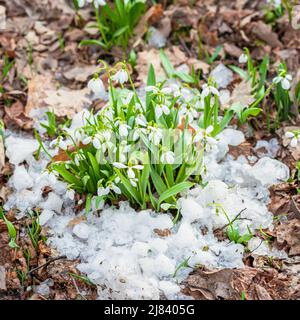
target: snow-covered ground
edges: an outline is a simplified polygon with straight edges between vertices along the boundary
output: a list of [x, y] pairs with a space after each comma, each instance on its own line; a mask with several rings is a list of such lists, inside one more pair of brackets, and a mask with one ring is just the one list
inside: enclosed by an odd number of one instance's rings
[[[273, 229], [273, 216], [267, 209], [269, 198], [268, 188], [272, 185], [288, 179], [289, 171], [287, 166], [272, 158], [276, 152], [278, 145], [276, 140], [258, 142], [258, 148], [263, 145], [267, 150], [268, 157], [264, 156], [259, 159], [241, 156], [236, 160], [228, 153], [228, 145], [237, 146], [246, 139], [241, 131], [226, 128], [218, 137], [218, 144], [205, 156], [206, 172], [202, 178], [209, 183], [203, 188], [198, 186], [182, 195], [178, 202], [183, 218], [174, 226], [170, 214], [157, 214], [149, 210], [137, 212], [124, 202], [117, 208], [106, 206], [101, 211], [88, 214], [85, 219], [74, 219], [79, 217], [74, 213], [74, 200], [69, 199], [65, 183], [58, 181], [55, 175], [44, 172], [49, 161], [43, 153], [37, 162], [32, 154], [38, 147], [37, 142], [29, 137], [21, 137], [6, 130], [6, 154], [15, 167], [14, 173], [8, 182], [14, 191], [5, 204], [5, 209], [15, 208], [19, 210], [19, 217], [25, 214], [27, 209], [35, 207], [41, 208], [40, 223], [49, 228], [49, 244], [71, 259], [80, 258], [79, 270], [87, 275], [99, 287], [99, 299], [158, 299], [162, 297], [184, 299], [180, 292], [180, 283], [192, 269], [182, 267], [173, 278], [176, 268], [187, 258], [189, 266], [204, 265], [208, 267], [225, 268], [243, 267], [243, 256], [244, 246], [227, 241], [220, 241], [213, 235], [213, 230], [229, 223], [221, 210], [216, 210], [216, 204], [221, 206], [232, 220], [242, 210], [238, 224], [242, 235], [247, 232], [247, 225], [252, 231], [260, 227]], [[254, 237], [249, 242], [248, 248], [260, 254], [285, 257], [285, 253], [270, 248], [258, 238]], [[82, 114], [77, 114], [70, 129], [81, 126]], [[171, 233], [164, 237], [159, 236], [154, 230], [170, 229]], [[52, 190], [44, 200], [41, 190], [46, 186], [50, 186]], [[85, 217], [84, 211], [78, 215]]]

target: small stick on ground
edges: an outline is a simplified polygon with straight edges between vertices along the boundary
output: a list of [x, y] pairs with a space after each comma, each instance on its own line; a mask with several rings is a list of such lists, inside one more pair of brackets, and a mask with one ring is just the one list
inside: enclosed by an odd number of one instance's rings
[[27, 276], [28, 275], [48, 265], [51, 263], [52, 263], [58, 260], [64, 259], [68, 258], [64, 255], [62, 256], [61, 256], [54, 258], [49, 259], [46, 263], [42, 264], [42, 265], [32, 269], [31, 270], [27, 272]]

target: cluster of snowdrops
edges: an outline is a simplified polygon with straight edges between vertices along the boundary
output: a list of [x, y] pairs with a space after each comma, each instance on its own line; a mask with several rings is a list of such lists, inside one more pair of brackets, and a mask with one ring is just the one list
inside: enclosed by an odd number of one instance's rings
[[144, 91], [137, 92], [125, 63], [119, 63], [110, 68], [104, 61], [98, 72], [105, 72], [108, 77], [108, 90], [97, 73], [89, 82], [88, 86], [96, 97], [108, 100], [106, 105], [94, 115], [90, 114], [84, 121], [84, 125], [72, 132], [66, 128], [49, 146], [59, 148], [68, 157], [62, 161], [53, 161], [48, 169], [68, 183], [68, 195], [73, 198], [75, 192], [86, 194], [86, 210], [89, 211], [91, 207], [100, 208], [105, 202], [114, 203], [120, 200], [128, 200], [133, 206], [144, 209], [151, 207], [157, 211], [176, 208], [176, 198], [182, 192], [189, 189], [196, 183], [201, 182], [201, 175], [205, 167], [203, 163], [203, 155], [217, 144], [216, 136], [229, 124], [235, 112], [229, 109], [220, 116], [219, 93], [212, 77], [203, 86], [201, 91], [172, 82], [157, 83], [153, 66], [149, 68], [147, 85]]

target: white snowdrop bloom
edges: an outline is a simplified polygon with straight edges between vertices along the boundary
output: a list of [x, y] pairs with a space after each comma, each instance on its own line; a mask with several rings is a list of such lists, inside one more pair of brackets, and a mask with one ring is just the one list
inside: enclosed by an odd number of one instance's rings
[[100, 149], [102, 145], [101, 144], [101, 143], [98, 138], [94, 137], [92, 141], [94, 148], [98, 150], [99, 149]]
[[78, 5], [81, 9], [85, 4], [86, 0], [77, 0]]
[[111, 190], [112, 190], [117, 194], [121, 194], [121, 189], [114, 183], [112, 183], [111, 186]]
[[106, 5], [106, 0], [77, 0], [78, 2], [78, 6], [81, 8], [85, 6], [86, 2], [89, 3], [94, 3], [95, 7], [98, 8], [99, 6], [103, 6]]
[[206, 129], [200, 129], [196, 134], [194, 138], [194, 142], [196, 142], [196, 143], [202, 140], [206, 143], [205, 146], [205, 150], [208, 151], [215, 145], [216, 145], [217, 141], [216, 139], [210, 136], [210, 135], [214, 129], [215, 128], [211, 125]]
[[151, 91], [155, 93], [158, 93], [159, 92], [159, 88], [158, 88], [155, 86], [146, 86], [145, 89], [146, 92], [150, 92]]
[[214, 95], [219, 96], [219, 91], [213, 86], [206, 84], [204, 84], [202, 88], [202, 90], [201, 97], [204, 98], [208, 96], [210, 94]]
[[128, 130], [130, 127], [130, 126], [124, 123], [121, 123], [119, 126], [119, 132], [120, 136], [125, 137], [129, 136], [128, 135]]
[[179, 85], [175, 84], [171, 84], [171, 86], [172, 92], [174, 97], [178, 97], [181, 96], [182, 92], [181, 94], [181, 87]]
[[127, 165], [124, 164], [119, 162], [115, 162], [114, 161], [113, 166], [119, 169], [123, 169], [127, 168]]
[[158, 129], [160, 128], [148, 127], [149, 131], [150, 131], [148, 135], [148, 139], [152, 142], [153, 142], [153, 144], [157, 146], [160, 142], [162, 138], [163, 134], [162, 135], [162, 130]]
[[285, 133], [285, 137], [288, 138], [290, 138], [291, 139], [290, 144], [291, 147], [296, 148], [300, 139], [300, 135], [297, 134], [293, 132], [288, 131]]
[[283, 89], [285, 90], [289, 90], [291, 86], [292, 76], [289, 74], [284, 75], [286, 76], [278, 76], [273, 79], [273, 82], [277, 84], [280, 82]]
[[110, 189], [109, 187], [103, 188], [105, 187], [99, 187], [97, 190], [97, 195], [100, 196], [104, 196], [109, 194], [110, 190]]
[[179, 111], [179, 116], [182, 117], [187, 117], [187, 115], [190, 123], [193, 119], [198, 117], [198, 114], [196, 110], [190, 106], [184, 105], [183, 104]]
[[58, 143], [60, 149], [65, 150], [67, 150], [67, 144], [64, 140], [60, 139], [59, 141], [59, 145]]
[[155, 108], [155, 113], [157, 118], [161, 117], [163, 114], [168, 115], [170, 112], [170, 110], [166, 105], [162, 104], [161, 105], [157, 105]]
[[129, 179], [130, 182], [133, 187], [137, 187], [138, 178], [137, 180], [137, 178], [136, 178]]
[[128, 76], [127, 72], [123, 69], [122, 69], [118, 71], [117, 70], [116, 74], [111, 77], [112, 80], [120, 83], [121, 84], [122, 84], [128, 81]]
[[147, 121], [144, 115], [142, 114], [138, 114], [135, 119], [136, 124], [142, 126], [142, 127], [146, 127], [147, 125]]
[[175, 161], [175, 156], [174, 152], [170, 151], [166, 151], [168, 152], [163, 153], [161, 157], [161, 161], [162, 163], [173, 164]]
[[92, 137], [88, 136], [86, 137], [82, 140], [82, 143], [85, 145], [89, 145], [87, 144], [91, 143], [92, 139]]
[[160, 93], [161, 94], [171, 94], [173, 90], [172, 87], [165, 87], [161, 89], [157, 88], [159, 87], [153, 86], [146, 86], [145, 91], [147, 92], [151, 91], [156, 94]]
[[105, 97], [106, 93], [106, 91], [103, 83], [101, 79], [99, 78], [92, 78], [88, 83], [88, 88], [94, 93], [96, 97], [101, 98]]
[[75, 191], [73, 189], [69, 189], [68, 191], [67, 189], [66, 196], [67, 198], [71, 200], [74, 200], [75, 196]]
[[105, 6], [106, 4], [106, 0], [94, 0], [94, 3], [97, 9], [99, 6]]
[[130, 179], [134, 179], [135, 178], [135, 174], [132, 168], [130, 167], [129, 167], [127, 172], [129, 180]]
[[244, 64], [247, 63], [248, 59], [248, 56], [244, 53], [242, 53], [239, 57], [239, 59], [238, 60], [240, 64]]
[[131, 100], [134, 95], [134, 94], [131, 90], [130, 93], [129, 91], [127, 95], [125, 99], [124, 97], [122, 100], [123, 104], [127, 105], [129, 104]]

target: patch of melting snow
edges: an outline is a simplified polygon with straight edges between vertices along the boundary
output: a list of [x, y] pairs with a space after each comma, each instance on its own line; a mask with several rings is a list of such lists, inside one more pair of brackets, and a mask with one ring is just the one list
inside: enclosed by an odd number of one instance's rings
[[[126, 202], [122, 202], [119, 208], [105, 206], [100, 215], [88, 214], [87, 221], [77, 224], [71, 223], [77, 215], [73, 212], [74, 202], [66, 196], [67, 184], [57, 180], [56, 176], [43, 172], [49, 162], [42, 152], [40, 161], [36, 161], [32, 155], [37, 146], [33, 139], [23, 139], [7, 131], [6, 153], [16, 166], [14, 173], [8, 183], [14, 190], [5, 205], [5, 209], [16, 208], [20, 211], [19, 217], [25, 214], [26, 208], [39, 207], [43, 209], [40, 217], [42, 225], [47, 225], [50, 229], [49, 243], [59, 251], [70, 259], [80, 258], [79, 270], [87, 275], [99, 287], [99, 299], [157, 299], [164, 297], [171, 299], [189, 299], [180, 293], [180, 283], [190, 272], [192, 268], [182, 268], [173, 276], [178, 266], [187, 258], [189, 266], [204, 265], [208, 267], [225, 268], [245, 267], [242, 260], [244, 248], [241, 244], [236, 244], [228, 240], [220, 241], [213, 234], [213, 229], [225, 226], [228, 222], [222, 211], [216, 212], [215, 203], [220, 204], [232, 220], [241, 212], [239, 228], [242, 235], [248, 228], [273, 228], [273, 216], [267, 209], [269, 198], [269, 186], [288, 179], [290, 170], [282, 163], [269, 157], [262, 157], [252, 167], [243, 155], [236, 160], [228, 153], [228, 145], [238, 145], [245, 140], [243, 133], [233, 129], [226, 129], [218, 138], [218, 144], [205, 158], [206, 172], [202, 178], [209, 184], [203, 189], [199, 186], [183, 194], [178, 203], [183, 218], [175, 227], [169, 214], [157, 214], [150, 210], [137, 212]], [[259, 238], [253, 238], [250, 242], [251, 250], [257, 250], [261, 254], [284, 257], [286, 253], [276, 250], [272, 250], [265, 244], [258, 245]], [[70, 128], [70, 133], [85, 122], [83, 113], [76, 115]], [[172, 234], [161, 238], [153, 229], [169, 229]], [[44, 200], [41, 190], [46, 186], [50, 186], [52, 190]], [[18, 165], [26, 159], [27, 165]], [[26, 145], [25, 152], [20, 146]]]

